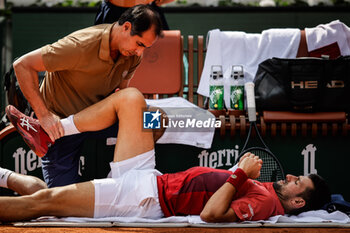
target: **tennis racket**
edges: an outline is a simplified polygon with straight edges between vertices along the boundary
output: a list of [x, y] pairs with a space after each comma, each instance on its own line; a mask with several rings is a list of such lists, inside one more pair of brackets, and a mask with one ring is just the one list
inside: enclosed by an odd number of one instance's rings
[[[261, 170], [261, 174], [257, 180], [261, 182], [273, 182], [285, 179], [283, 168], [282, 166], [276, 157], [270, 150], [266, 145], [261, 136], [258, 130], [256, 123], [256, 114], [255, 101], [254, 86], [255, 86], [253, 82], [249, 82], [245, 84], [248, 114], [248, 117], [250, 124], [248, 133], [247, 138], [240, 154], [236, 161], [236, 164], [239, 160], [245, 153], [250, 152], [260, 157], [263, 162]], [[257, 136], [263, 147], [258, 147], [256, 146], [247, 148], [248, 143], [252, 137], [252, 131], [254, 127]]]

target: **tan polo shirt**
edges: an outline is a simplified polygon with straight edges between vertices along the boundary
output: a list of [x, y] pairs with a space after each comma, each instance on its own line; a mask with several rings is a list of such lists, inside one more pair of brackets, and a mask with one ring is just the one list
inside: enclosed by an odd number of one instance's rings
[[118, 59], [115, 63], [110, 56], [109, 41], [112, 24], [102, 24], [77, 31], [52, 44], [41, 47], [43, 62], [47, 72], [42, 85], [40, 89], [48, 108], [61, 117], [66, 117], [79, 111], [103, 99], [113, 92], [119, 85], [123, 79], [130, 79], [134, 73], [141, 60], [139, 56], [125, 57], [120, 54]]

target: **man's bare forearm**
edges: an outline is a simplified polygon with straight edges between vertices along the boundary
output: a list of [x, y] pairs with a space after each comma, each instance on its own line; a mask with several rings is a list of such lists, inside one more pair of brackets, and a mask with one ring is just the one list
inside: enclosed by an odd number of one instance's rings
[[235, 195], [236, 191], [235, 187], [230, 184], [226, 182], [212, 195], [206, 204], [200, 215], [203, 220], [207, 222], [234, 222], [238, 220], [238, 219], [232, 208], [230, 208], [230, 205], [233, 200], [233, 196]]
[[28, 101], [32, 107], [39, 119], [49, 112], [39, 90], [39, 83], [37, 71], [34, 70], [26, 66], [26, 64], [21, 62], [20, 58], [19, 60], [18, 59], [14, 64], [14, 68], [18, 82], [23, 93], [25, 97]]

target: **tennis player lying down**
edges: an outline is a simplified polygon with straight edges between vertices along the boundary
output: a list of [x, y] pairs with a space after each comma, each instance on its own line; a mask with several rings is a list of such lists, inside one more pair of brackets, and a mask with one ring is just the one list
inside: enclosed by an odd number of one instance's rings
[[237, 169], [232, 173], [231, 171], [200, 167], [195, 167], [185, 171], [172, 174], [162, 174], [155, 169], [154, 143], [152, 133], [142, 129], [142, 112], [146, 105], [143, 95], [134, 88], [127, 88], [111, 95], [104, 100], [74, 115], [74, 124], [80, 132], [99, 130], [110, 126], [119, 118], [119, 128], [113, 162], [110, 163], [112, 178], [100, 179], [66, 186], [47, 189], [34, 188], [30, 190], [30, 183], [36, 184], [40, 187], [37, 179], [12, 172], [7, 180], [8, 187], [23, 194], [27, 191], [27, 195], [16, 197], [0, 197], [0, 221], [13, 221], [30, 219], [42, 216], [74, 216], [98, 218], [112, 216], [121, 216], [150, 218], [154, 219], [177, 215], [199, 215], [206, 222], [231, 222], [249, 220], [260, 220], [267, 219], [271, 216], [313, 209], [319, 209], [330, 197], [328, 188], [323, 179], [316, 175], [294, 177], [287, 174], [286, 179], [275, 183], [261, 183], [251, 179], [258, 178], [262, 162], [258, 157], [253, 154], [248, 153], [240, 161]]

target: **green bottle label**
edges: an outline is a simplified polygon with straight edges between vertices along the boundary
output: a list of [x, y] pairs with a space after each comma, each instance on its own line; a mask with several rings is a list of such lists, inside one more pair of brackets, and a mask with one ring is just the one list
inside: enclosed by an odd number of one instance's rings
[[238, 110], [244, 110], [244, 86], [231, 86], [230, 89], [230, 105], [231, 109]]
[[223, 109], [224, 93], [224, 86], [222, 85], [212, 85], [214, 86], [210, 86], [209, 104], [209, 108], [212, 109], [217, 110], [221, 110]]

